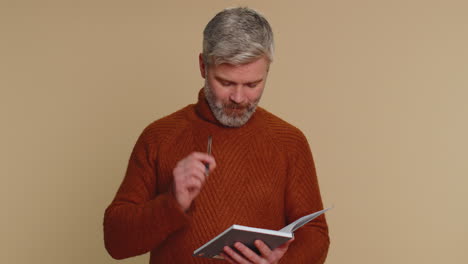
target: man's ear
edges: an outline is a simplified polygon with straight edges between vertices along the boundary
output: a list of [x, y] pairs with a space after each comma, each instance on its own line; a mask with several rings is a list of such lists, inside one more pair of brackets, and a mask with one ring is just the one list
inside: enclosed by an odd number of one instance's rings
[[200, 71], [202, 78], [206, 78], [206, 64], [204, 62], [203, 57], [201, 52], [199, 55], [199, 65]]

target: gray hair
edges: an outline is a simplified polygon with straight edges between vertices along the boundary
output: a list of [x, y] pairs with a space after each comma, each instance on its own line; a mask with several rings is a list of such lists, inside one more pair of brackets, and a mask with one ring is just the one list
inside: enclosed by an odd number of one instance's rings
[[203, 34], [203, 52], [202, 57], [206, 65], [218, 65], [223, 63], [227, 63], [235, 65], [246, 64], [264, 56], [271, 62], [273, 61], [273, 51], [274, 47], [272, 30], [267, 20], [260, 14], [254, 10], [246, 7], [239, 7], [235, 8], [229, 8], [222, 11], [212, 18], [205, 28]]

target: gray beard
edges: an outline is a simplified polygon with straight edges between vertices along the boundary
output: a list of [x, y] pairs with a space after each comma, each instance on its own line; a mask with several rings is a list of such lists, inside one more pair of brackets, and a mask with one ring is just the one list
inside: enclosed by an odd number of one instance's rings
[[220, 101], [218, 101], [208, 83], [205, 79], [204, 93], [211, 110], [215, 117], [219, 122], [225, 126], [230, 127], [240, 127], [247, 123], [255, 111], [261, 96], [255, 101], [248, 104], [245, 112], [240, 115], [229, 115], [225, 110], [225, 108], [234, 108], [239, 105], [233, 103], [229, 105], [224, 104]]

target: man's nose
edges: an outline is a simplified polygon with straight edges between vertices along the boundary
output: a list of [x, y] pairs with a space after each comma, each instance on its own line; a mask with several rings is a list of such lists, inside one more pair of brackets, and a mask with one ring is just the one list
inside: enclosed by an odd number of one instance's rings
[[241, 85], [236, 85], [231, 92], [230, 96], [230, 100], [235, 103], [240, 104], [244, 103], [245, 99], [245, 95], [243, 89]]

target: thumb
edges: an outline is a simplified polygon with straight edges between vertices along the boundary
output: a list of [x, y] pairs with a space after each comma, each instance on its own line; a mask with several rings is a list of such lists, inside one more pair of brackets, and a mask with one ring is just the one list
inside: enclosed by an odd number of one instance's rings
[[289, 246], [295, 239], [294, 237], [292, 238], [277, 248], [278, 249], [283, 251], [287, 251], [287, 250]]

